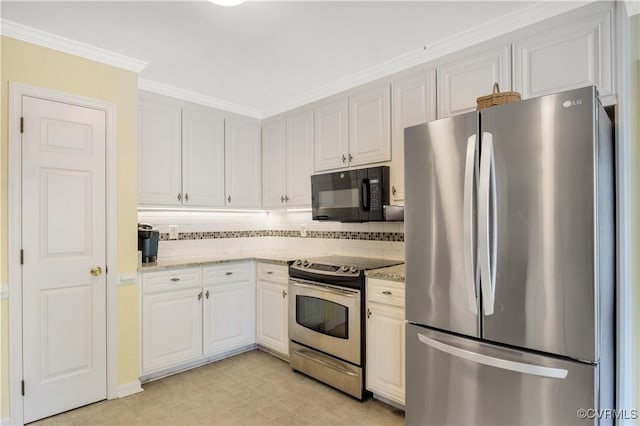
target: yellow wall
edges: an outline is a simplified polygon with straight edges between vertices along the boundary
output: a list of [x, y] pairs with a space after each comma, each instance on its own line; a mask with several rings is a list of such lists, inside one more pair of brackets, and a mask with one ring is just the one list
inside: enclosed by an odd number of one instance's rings
[[[8, 283], [7, 258], [8, 239], [7, 234], [8, 224], [7, 219], [8, 177], [7, 168], [8, 132], [7, 128], [8, 112], [8, 82], [12, 81], [111, 102], [116, 105], [117, 181], [117, 219], [118, 232], [117, 239], [118, 269], [117, 274], [137, 272], [137, 236], [136, 227], [137, 189], [137, 74], [132, 72], [6, 37], [1, 38], [1, 70], [0, 79], [2, 96], [0, 106], [2, 125], [0, 174], [1, 198], [0, 221], [0, 283]], [[118, 288], [117, 296], [118, 310], [118, 383], [125, 384], [138, 380], [137, 293], [135, 284]], [[0, 419], [9, 416], [8, 397], [8, 343], [6, 339], [7, 321], [7, 301], [3, 300], [0, 306], [0, 393]]]

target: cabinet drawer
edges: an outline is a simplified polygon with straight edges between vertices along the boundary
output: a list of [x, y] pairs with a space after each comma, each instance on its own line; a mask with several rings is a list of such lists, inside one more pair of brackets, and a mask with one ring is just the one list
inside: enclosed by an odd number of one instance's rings
[[250, 267], [250, 263], [229, 263], [227, 264], [223, 264], [205, 267], [203, 269], [203, 282], [205, 286], [209, 285], [224, 284], [241, 281], [251, 280], [252, 276]]
[[268, 281], [276, 283], [287, 284], [288, 282], [288, 270], [287, 266], [270, 264], [262, 263], [258, 263], [257, 268], [257, 278], [260, 280]]
[[173, 290], [201, 287], [202, 283], [201, 276], [201, 268], [196, 268], [181, 269], [151, 272], [146, 272], [142, 274], [143, 278], [143, 291], [145, 294]]
[[373, 302], [382, 303], [395, 306], [404, 307], [405, 305], [405, 284], [403, 283], [378, 279], [369, 278], [367, 281], [367, 300]]

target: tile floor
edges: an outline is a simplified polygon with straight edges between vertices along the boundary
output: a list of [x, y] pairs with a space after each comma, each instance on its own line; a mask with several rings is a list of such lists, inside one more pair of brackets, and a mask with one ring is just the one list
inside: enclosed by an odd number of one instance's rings
[[370, 425], [404, 425], [404, 412], [372, 399], [361, 402], [299, 373], [294, 373], [288, 364], [266, 353], [256, 350], [143, 385], [144, 392], [120, 399], [100, 402], [36, 422], [31, 425]]

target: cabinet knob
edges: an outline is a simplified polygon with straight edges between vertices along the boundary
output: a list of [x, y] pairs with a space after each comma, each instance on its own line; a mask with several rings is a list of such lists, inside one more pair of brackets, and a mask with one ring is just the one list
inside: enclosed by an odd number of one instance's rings
[[286, 290], [282, 290], [282, 296], [284, 299], [287, 295], [287, 294]]
[[367, 317], [368, 319], [371, 317], [372, 311], [371, 313], [370, 309], [367, 308]]
[[206, 290], [205, 295], [206, 298], [209, 299], [210, 294], [209, 290]]
[[345, 163], [346, 162], [346, 158], [344, 154], [342, 156], [342, 162]]
[[189, 197], [188, 193], [185, 193], [185, 201], [188, 202], [189, 198]]
[[351, 163], [353, 159], [353, 157], [349, 152], [349, 162]]
[[202, 290], [198, 295], [198, 297], [197, 297], [199, 301], [202, 299], [203, 294]]
[[387, 295], [392, 295], [392, 292], [387, 290], [388, 291], [383, 291], [382, 294]]
[[177, 197], [178, 201], [181, 201], [182, 200], [182, 196], [181, 193], [178, 193]]
[[289, 200], [289, 198], [286, 194], [285, 196], [285, 201], [288, 202]]
[[227, 198], [227, 200], [230, 204], [231, 200], [231, 198], [230, 194]]
[[283, 196], [281, 196], [281, 203], [284, 203], [285, 199], [285, 197]]
[[395, 186], [392, 186], [392, 195], [396, 195], [396, 191], [397, 193]]

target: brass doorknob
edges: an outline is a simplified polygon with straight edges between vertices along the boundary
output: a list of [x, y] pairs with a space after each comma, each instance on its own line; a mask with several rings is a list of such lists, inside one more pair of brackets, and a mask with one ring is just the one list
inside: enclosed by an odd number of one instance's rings
[[101, 275], [102, 271], [101, 267], [96, 265], [96, 266], [91, 267], [90, 272], [91, 275], [93, 276], [97, 276]]

